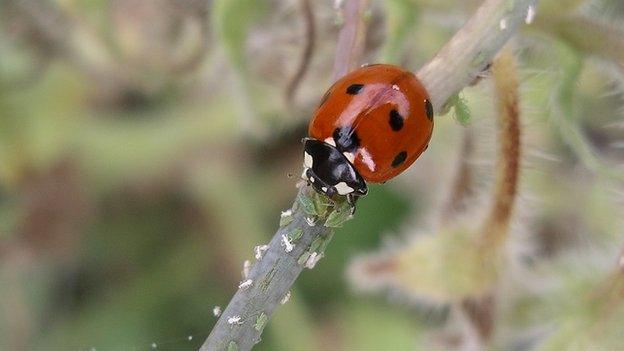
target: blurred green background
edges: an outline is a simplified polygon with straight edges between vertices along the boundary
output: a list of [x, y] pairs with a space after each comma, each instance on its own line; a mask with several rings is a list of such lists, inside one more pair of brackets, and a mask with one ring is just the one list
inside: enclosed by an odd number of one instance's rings
[[[253, 259], [253, 247], [268, 242], [278, 225], [280, 211], [291, 206], [301, 165], [301, 144], [311, 112], [330, 83], [334, 52], [341, 19], [333, 1], [312, 1], [314, 44], [302, 81], [292, 85], [308, 41], [300, 0], [265, 1], [243, 0], [2, 0], [0, 12], [0, 350], [197, 350], [215, 322], [213, 306], [225, 307], [238, 286], [244, 259]], [[624, 344], [624, 290], [617, 263], [623, 241], [624, 171], [624, 6], [621, 0], [543, 0], [534, 19], [511, 42], [520, 63], [523, 139], [521, 185], [509, 240], [506, 273], [497, 286], [496, 332], [488, 347], [497, 350], [615, 350]], [[461, 324], [449, 316], [454, 303], [399, 289], [392, 281], [377, 284], [378, 277], [346, 274], [355, 256], [410, 246], [418, 235], [436, 235], [436, 220], [448, 194], [467, 134], [473, 135], [475, 150], [466, 157], [475, 175], [463, 222], [478, 224], [487, 205], [496, 149], [492, 87], [488, 79], [462, 93], [471, 113], [467, 126], [458, 122], [452, 112], [438, 117], [430, 149], [409, 171], [383, 186], [372, 186], [371, 193], [359, 202], [356, 218], [337, 231], [325, 257], [314, 270], [306, 270], [294, 286], [290, 302], [279, 308], [263, 335], [257, 350], [465, 350]], [[368, 14], [364, 62], [391, 62], [415, 71], [433, 56], [479, 5], [480, 1], [375, 0]], [[373, 294], [359, 287], [369, 284], [384, 286]], [[437, 276], [441, 285], [454, 276]]]

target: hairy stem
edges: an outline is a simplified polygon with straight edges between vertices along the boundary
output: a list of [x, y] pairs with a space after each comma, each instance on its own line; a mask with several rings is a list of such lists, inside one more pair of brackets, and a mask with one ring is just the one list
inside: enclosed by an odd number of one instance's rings
[[[494, 82], [495, 103], [497, 119], [498, 141], [499, 146], [491, 206], [480, 229], [481, 236], [479, 244], [485, 257], [496, 256], [502, 244], [506, 240], [517, 191], [520, 167], [520, 157], [521, 150], [520, 133], [519, 83], [515, 57], [511, 48], [508, 44], [500, 53], [494, 61], [492, 67], [492, 75]], [[459, 312], [464, 314], [476, 334], [476, 341], [480, 344], [479, 349], [484, 349], [493, 336], [495, 324], [496, 297], [491, 293], [487, 293], [482, 296], [467, 297], [461, 303]]]
[[492, 195], [492, 204], [482, 228], [483, 241], [490, 246], [497, 246], [503, 242], [507, 235], [510, 218], [513, 210], [517, 191], [520, 167], [520, 128], [519, 83], [515, 58], [511, 49], [508, 45], [500, 54], [495, 61], [492, 68], [492, 75], [494, 80], [498, 135], [498, 142], [499, 146], [494, 185]]

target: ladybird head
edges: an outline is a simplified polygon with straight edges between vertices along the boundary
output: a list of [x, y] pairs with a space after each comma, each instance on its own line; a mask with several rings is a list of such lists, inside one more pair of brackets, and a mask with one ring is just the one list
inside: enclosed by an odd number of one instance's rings
[[367, 194], [368, 190], [365, 182], [345, 155], [332, 145], [315, 139], [306, 138], [304, 141], [304, 169], [302, 177], [310, 183], [318, 191], [332, 198], [336, 195], [345, 196], [349, 195], [362, 196]]

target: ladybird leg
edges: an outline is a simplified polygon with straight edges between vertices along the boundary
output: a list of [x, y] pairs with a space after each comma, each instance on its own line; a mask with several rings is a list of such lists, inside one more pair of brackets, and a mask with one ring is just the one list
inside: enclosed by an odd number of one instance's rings
[[357, 196], [356, 196], [353, 194], [349, 194], [345, 196], [348, 203], [350, 206], [350, 215], [354, 215], [356, 210], [356, 206]]

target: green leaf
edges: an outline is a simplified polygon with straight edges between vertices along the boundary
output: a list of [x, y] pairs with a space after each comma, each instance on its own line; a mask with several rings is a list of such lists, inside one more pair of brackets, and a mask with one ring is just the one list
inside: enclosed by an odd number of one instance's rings
[[300, 239], [303, 233], [303, 231], [301, 228], [297, 228], [288, 234], [288, 236], [289, 240], [294, 243], [295, 242]]
[[329, 200], [326, 196], [318, 193], [316, 193], [313, 198], [313, 200], [316, 212], [319, 217], [323, 217], [326, 213], [330, 205]]
[[263, 311], [257, 318], [256, 322], [254, 327], [257, 331], [262, 332], [268, 321], [268, 317]]
[[239, 349], [237, 343], [233, 341], [231, 341], [228, 345], [227, 351], [238, 351]]
[[346, 200], [337, 206], [329, 215], [324, 226], [333, 228], [340, 227], [348, 220], [351, 218], [351, 206]]
[[324, 236], [318, 251], [320, 253], [324, 253], [327, 247], [331, 241], [333, 237], [334, 233], [334, 231], [332, 230]]
[[471, 112], [466, 102], [465, 98], [464, 98], [458, 94], [451, 98], [451, 105], [453, 106], [454, 116], [455, 118], [460, 124], [465, 125], [469, 124], [471, 119]]
[[315, 216], [317, 215], [316, 208], [312, 199], [308, 196], [304, 194], [300, 194], [298, 197], [298, 201], [307, 215]]
[[307, 261], [309, 258], [311, 254], [309, 251], [305, 251], [299, 258], [298, 261], [297, 261], [299, 265], [303, 266]]
[[289, 224], [293, 221], [292, 210], [288, 210], [281, 213], [279, 225], [281, 227], [283, 227]]

